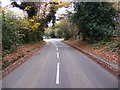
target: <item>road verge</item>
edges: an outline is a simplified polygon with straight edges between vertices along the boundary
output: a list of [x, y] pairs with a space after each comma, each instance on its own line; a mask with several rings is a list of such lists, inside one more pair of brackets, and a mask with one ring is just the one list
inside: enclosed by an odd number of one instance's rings
[[113, 74], [119, 78], [120, 78], [120, 73], [118, 64], [114, 64], [106, 61], [98, 56], [95, 55], [81, 48], [71, 44], [64, 41], [61, 41], [64, 43], [78, 50], [89, 57], [93, 59], [91, 60], [93, 60], [105, 68], [109, 71], [113, 73], [111, 74]]
[[6, 76], [15, 69], [19, 66], [26, 61], [38, 51], [44, 46], [46, 42], [44, 42], [44, 41], [39, 43], [38, 42], [37, 47], [30, 48], [32, 49], [28, 52], [27, 49], [24, 53], [23, 52], [21, 56], [18, 56], [20, 57], [16, 59], [16, 61], [5, 68], [1, 71], [2, 75], [2, 77], [0, 77], [0, 79], [4, 78]]

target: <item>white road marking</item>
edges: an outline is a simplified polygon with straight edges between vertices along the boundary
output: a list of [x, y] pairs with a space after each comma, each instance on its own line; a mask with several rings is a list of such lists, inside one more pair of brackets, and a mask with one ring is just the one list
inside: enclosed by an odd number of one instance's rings
[[57, 59], [59, 59], [59, 52], [57, 52]]
[[56, 48], [57, 50], [58, 52], [58, 48]]
[[57, 69], [56, 80], [56, 84], [59, 84], [59, 63], [57, 63]]

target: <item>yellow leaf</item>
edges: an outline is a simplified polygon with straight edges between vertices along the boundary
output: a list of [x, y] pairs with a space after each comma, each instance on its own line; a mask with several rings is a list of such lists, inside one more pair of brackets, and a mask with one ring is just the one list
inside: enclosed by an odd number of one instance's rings
[[28, 6], [23, 10], [27, 10], [26, 11], [30, 9], [31, 7], [32, 6]]
[[34, 22], [34, 20], [33, 19], [29, 19], [29, 21]]

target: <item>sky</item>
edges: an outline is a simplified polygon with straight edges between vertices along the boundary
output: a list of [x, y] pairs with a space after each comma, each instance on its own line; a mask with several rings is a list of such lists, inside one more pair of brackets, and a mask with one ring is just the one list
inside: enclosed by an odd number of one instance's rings
[[[11, 1], [9, 0], [0, 0], [0, 1], [2, 4], [1, 3], [2, 7], [6, 7], [6, 6], [11, 4]], [[14, 0], [18, 2], [16, 3], [20, 3], [19, 0]]]
[[[24, 11], [16, 7], [12, 8], [14, 7], [7, 6], [11, 4], [11, 1], [9, 0], [0, 0], [2, 8], [3, 7], [8, 7], [6, 8], [14, 12], [14, 14], [20, 16], [25, 16], [23, 15], [27, 13], [24, 12], [22, 12]], [[17, 3], [20, 3], [18, 0]]]
[[4, 7], [10, 4], [11, 3], [10, 0], [0, 0], [1, 4], [2, 2], [1, 6]]

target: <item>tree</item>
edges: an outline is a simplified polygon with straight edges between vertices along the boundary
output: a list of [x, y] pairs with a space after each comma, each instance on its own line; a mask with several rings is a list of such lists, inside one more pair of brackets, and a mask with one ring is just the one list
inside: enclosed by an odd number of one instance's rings
[[58, 24], [55, 26], [59, 28], [58, 29], [62, 31], [64, 39], [67, 40], [69, 39], [71, 35], [70, 28], [68, 21], [68, 19], [66, 18], [62, 19], [61, 19], [59, 24]]
[[57, 30], [56, 33], [56, 37], [58, 38], [62, 38], [63, 36], [63, 34], [61, 30]]
[[[41, 41], [44, 34], [44, 28], [48, 27], [48, 26], [47, 24], [52, 21], [53, 25], [53, 27], [56, 19], [55, 15], [57, 10], [57, 9], [62, 7], [66, 5], [65, 3], [57, 2], [22, 2], [20, 5], [15, 2], [12, 2], [12, 5], [16, 7], [18, 7], [24, 11], [27, 11], [28, 17], [28, 19], [33, 19], [33, 21], [35, 21], [37, 23], [38, 27], [37, 32], [39, 33], [36, 33], [37, 37], [41, 39]], [[28, 38], [29, 34], [33, 33], [31, 32], [27, 33], [26, 33], [25, 37]], [[30, 25], [33, 25], [33, 22], [30, 22]], [[36, 17], [38, 18], [35, 18]], [[42, 35], [39, 35], [40, 34]]]
[[2, 17], [3, 21], [2, 19], [2, 45], [3, 49], [1, 50], [5, 53], [8, 53], [13, 51], [17, 48], [15, 47], [18, 46], [21, 42], [21, 36], [20, 36], [18, 31], [19, 27], [18, 23], [20, 22], [16, 19], [18, 18], [16, 18], [11, 14], [13, 13], [7, 12], [2, 11], [2, 15], [3, 13]]
[[16, 7], [20, 7], [19, 8], [25, 11], [27, 11], [28, 17], [31, 18], [37, 14], [38, 10], [37, 7], [38, 9], [37, 3], [35, 2], [22, 2], [19, 6], [19, 4], [16, 3], [18, 2], [12, 2], [11, 4]]
[[51, 38], [56, 38], [55, 33], [55, 31], [53, 30], [51, 30], [50, 35]]
[[91, 42], [96, 42], [107, 39], [111, 39], [109, 38], [112, 37], [113, 31], [115, 27], [115, 25], [114, 20], [113, 20], [116, 14], [116, 10], [113, 8], [111, 3], [107, 2], [78, 2], [76, 3], [75, 4], [75, 12], [77, 13], [75, 13], [70, 16], [71, 20], [72, 23], [76, 24], [79, 29], [79, 33], [83, 33], [82, 34], [83, 39], [88, 41]]

